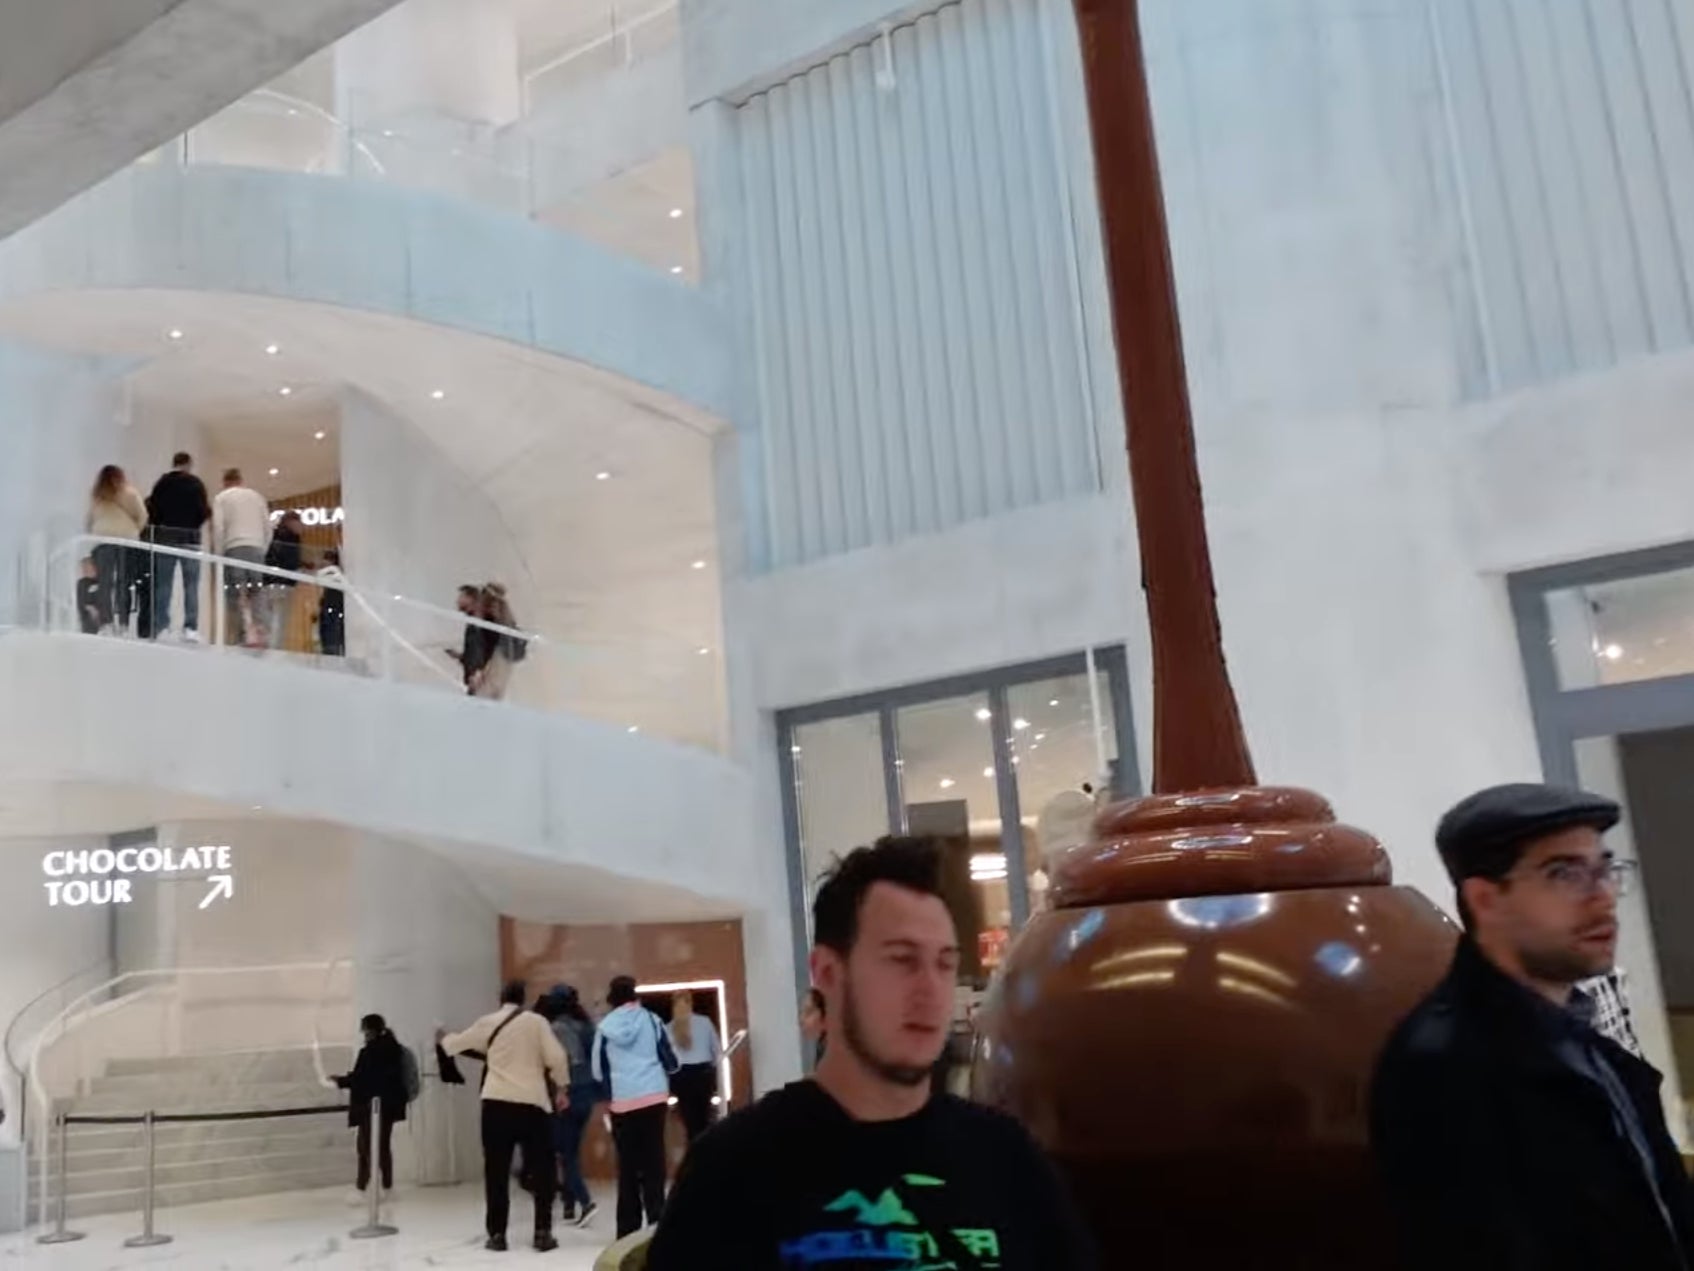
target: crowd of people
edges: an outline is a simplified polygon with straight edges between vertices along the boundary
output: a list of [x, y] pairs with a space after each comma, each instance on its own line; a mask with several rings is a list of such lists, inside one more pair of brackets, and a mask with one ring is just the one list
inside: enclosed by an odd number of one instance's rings
[[[246, 484], [240, 468], [227, 468], [215, 500], [195, 473], [191, 454], [178, 452], [144, 499], [119, 466], [106, 464], [96, 477], [85, 522], [86, 532], [100, 540], [83, 562], [75, 596], [81, 629], [87, 634], [135, 634], [144, 639], [180, 638], [184, 643], [201, 643], [200, 578], [202, 547], [230, 561], [298, 574], [307, 567], [300, 514], [288, 509], [274, 517], [266, 497]], [[281, 648], [288, 628], [297, 579], [233, 565], [224, 569], [223, 590], [231, 642], [250, 647]], [[320, 652], [334, 657], [345, 654], [345, 596], [338, 552], [327, 548], [319, 561], [320, 600], [316, 621]], [[172, 628], [173, 601], [181, 577], [182, 624]]]
[[[641, 1000], [635, 978], [623, 974], [610, 981], [604, 1017], [594, 1022], [573, 985], [555, 985], [527, 1009], [524, 983], [506, 984], [498, 1008], [457, 1033], [437, 1031], [437, 1065], [447, 1085], [463, 1080], [456, 1061], [463, 1055], [480, 1060], [481, 1139], [484, 1157], [486, 1248], [506, 1250], [513, 1177], [533, 1195], [535, 1249], [556, 1248], [553, 1226], [555, 1196], [562, 1200], [563, 1221], [586, 1227], [598, 1210], [582, 1171], [582, 1144], [596, 1109], [605, 1109], [618, 1166], [617, 1233], [620, 1237], [659, 1220], [664, 1214], [667, 1170], [666, 1133], [669, 1106], [674, 1093], [688, 1142], [696, 1140], [716, 1119], [721, 1041], [709, 1016], [695, 1013], [693, 997], [684, 991], [670, 997], [670, 1021], [664, 1021]], [[355, 1093], [355, 1114], [370, 1120], [369, 1102], [358, 1105], [358, 1093], [394, 1084], [391, 1059], [362, 1085], [358, 1065], [346, 1080]], [[384, 1185], [389, 1185], [388, 1116], [383, 1114], [381, 1155]], [[369, 1151], [363, 1137], [359, 1149], [359, 1187], [370, 1182]], [[369, 1016], [359, 1063], [384, 1041], [372, 1039]]]
[[[311, 571], [319, 588], [314, 624], [318, 653], [333, 657], [346, 656], [346, 577], [338, 548], [319, 549], [314, 566], [303, 540], [304, 524], [298, 510], [273, 511], [265, 497], [246, 483], [240, 468], [226, 469], [218, 495], [211, 499], [187, 452], [178, 452], [145, 498], [118, 465], [104, 465], [96, 478], [85, 519], [85, 532], [100, 540], [81, 562], [75, 597], [80, 627], [85, 634], [115, 634], [201, 643], [200, 587], [202, 559], [197, 555], [155, 551], [155, 546], [196, 554], [204, 549], [232, 563], [223, 570], [223, 593], [229, 641], [245, 647], [279, 649], [287, 638], [298, 579], [242, 565], [300, 574]], [[447, 650], [460, 666], [467, 694], [497, 701], [505, 696], [515, 664], [526, 659], [529, 642], [511, 632], [467, 623], [461, 647]], [[457, 610], [477, 621], [515, 630], [517, 622], [504, 584], [493, 581], [460, 587]], [[172, 628], [173, 601], [181, 577], [181, 628]]]

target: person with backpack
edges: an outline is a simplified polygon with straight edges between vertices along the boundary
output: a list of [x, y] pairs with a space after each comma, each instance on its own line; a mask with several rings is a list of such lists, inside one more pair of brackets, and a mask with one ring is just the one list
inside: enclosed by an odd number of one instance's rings
[[383, 1193], [393, 1190], [392, 1134], [395, 1123], [406, 1120], [408, 1103], [417, 1096], [420, 1080], [415, 1056], [399, 1042], [380, 1014], [365, 1014], [360, 1025], [364, 1041], [351, 1072], [333, 1078], [337, 1086], [349, 1092], [349, 1123], [356, 1131], [357, 1173], [356, 1186], [361, 1198], [371, 1182], [371, 1100], [380, 1101], [377, 1152]]
[[657, 1224], [664, 1210], [666, 1181], [665, 1133], [670, 1095], [670, 1077], [680, 1067], [661, 1020], [639, 1001], [635, 978], [625, 975], [612, 979], [606, 1000], [613, 1009], [599, 1024], [591, 1056], [592, 1077], [608, 1084], [613, 1137], [618, 1160], [617, 1235], [620, 1239], [642, 1228], [644, 1211], [646, 1223]]
[[605, 1100], [603, 1088], [593, 1075], [591, 1056], [596, 1029], [573, 986], [562, 984], [554, 986], [545, 1000], [545, 1014], [550, 1020], [554, 1034], [565, 1051], [569, 1067], [568, 1105], [554, 1117], [555, 1146], [562, 1177], [563, 1214], [565, 1221], [579, 1228], [586, 1226], [598, 1208], [583, 1178], [580, 1161], [582, 1140], [595, 1106]]

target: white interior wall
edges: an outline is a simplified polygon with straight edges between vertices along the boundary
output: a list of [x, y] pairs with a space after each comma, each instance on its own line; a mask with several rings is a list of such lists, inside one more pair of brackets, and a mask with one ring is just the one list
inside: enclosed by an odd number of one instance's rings
[[[42, 885], [42, 858], [48, 851], [88, 849], [104, 845], [99, 838], [0, 839], [0, 863], [9, 884], [0, 889], [0, 932], [4, 932], [4, 949], [0, 953], [0, 1037], [21, 1012], [39, 996], [85, 971], [98, 983], [97, 966], [109, 963], [112, 953], [110, 913], [104, 908], [49, 907]], [[0, 1101], [9, 1113], [0, 1130], [0, 1142], [15, 1141], [19, 1118], [13, 1114], [18, 1107], [19, 1092], [8, 1067], [0, 1061]], [[20, 1032], [18, 1059], [27, 1062], [28, 1052]], [[44, 1006], [46, 1013], [34, 1021], [36, 1027], [46, 1023], [55, 1011]]]
[[36, 623], [40, 613], [40, 567], [47, 542], [83, 531], [89, 493], [100, 465], [120, 459], [125, 408], [119, 378], [123, 368], [117, 361], [47, 352], [10, 341], [0, 341], [0, 436], [5, 438], [6, 461], [0, 465], [0, 626], [14, 622]]
[[[340, 438], [343, 504], [353, 510], [343, 529], [343, 564], [351, 581], [375, 580], [398, 595], [452, 610], [459, 585], [504, 582], [519, 626], [533, 613], [534, 582], [497, 507], [439, 452], [420, 429], [368, 395], [354, 391], [343, 394]], [[463, 633], [459, 624], [428, 623], [397, 609], [389, 616], [404, 635], [451, 669], [441, 654], [442, 645], [457, 645]], [[348, 606], [349, 656], [375, 656], [382, 646], [361, 608]], [[541, 691], [539, 675], [515, 675], [512, 692], [516, 701]]]
[[459, 869], [420, 847], [369, 834], [361, 838], [352, 860], [355, 906], [356, 1014], [381, 1013], [399, 1038], [414, 1049], [426, 1078], [423, 1096], [413, 1108], [397, 1163], [403, 1178], [424, 1181], [474, 1177], [478, 1166], [478, 1106], [474, 1087], [444, 1087], [428, 1077], [435, 1071], [431, 1038], [437, 1025], [459, 1030], [496, 1005], [500, 980], [499, 916]]

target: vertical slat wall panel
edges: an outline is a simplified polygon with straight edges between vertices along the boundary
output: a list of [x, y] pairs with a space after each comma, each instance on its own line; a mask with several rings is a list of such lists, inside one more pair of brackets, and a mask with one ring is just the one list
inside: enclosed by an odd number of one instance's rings
[[[755, 96], [740, 108], [738, 133], [763, 465], [767, 489], [767, 566], [779, 568], [1098, 489], [1100, 468], [1077, 279], [1078, 247], [1064, 191], [1070, 156], [1055, 152], [1051, 128], [1053, 66], [1042, 37], [1041, 0], [961, 0], [894, 30], [888, 43], [863, 45]], [[879, 84], [878, 71], [891, 53], [893, 84]], [[1083, 135], [1063, 142], [1087, 148]]]
[[1475, 241], [1473, 251], [1495, 363], [1489, 378], [1494, 391], [1606, 366], [1622, 358], [1684, 347], [1694, 338], [1694, 24], [1687, 0], [1424, 0], [1441, 44], [1457, 169], [1465, 185]]

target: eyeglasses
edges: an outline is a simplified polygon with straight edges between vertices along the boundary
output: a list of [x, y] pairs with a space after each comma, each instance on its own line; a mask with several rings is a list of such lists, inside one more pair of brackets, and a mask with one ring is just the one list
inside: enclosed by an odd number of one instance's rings
[[1571, 897], [1583, 899], [1607, 887], [1617, 896], [1627, 895], [1638, 874], [1638, 862], [1634, 860], [1605, 860], [1592, 863], [1576, 860], [1556, 860], [1546, 863], [1529, 872]]

